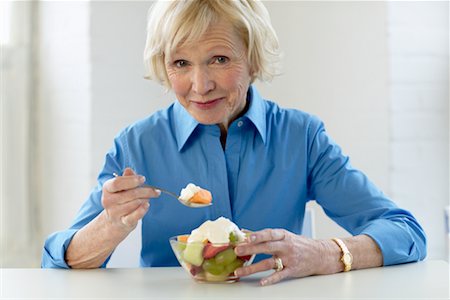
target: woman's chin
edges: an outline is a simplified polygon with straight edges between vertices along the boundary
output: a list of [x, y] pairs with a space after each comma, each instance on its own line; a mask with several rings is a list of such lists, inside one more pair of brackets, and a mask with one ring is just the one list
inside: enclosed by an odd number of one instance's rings
[[223, 122], [220, 119], [216, 118], [212, 118], [209, 116], [195, 116], [196, 121], [200, 123], [200, 124], [207, 125], [213, 125], [218, 124]]

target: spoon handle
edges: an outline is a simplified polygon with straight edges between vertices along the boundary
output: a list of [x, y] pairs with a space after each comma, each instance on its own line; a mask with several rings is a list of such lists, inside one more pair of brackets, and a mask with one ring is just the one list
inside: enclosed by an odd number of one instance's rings
[[179, 199], [179, 196], [174, 193], [158, 187], [146, 184], [142, 184], [144, 185], [141, 185], [141, 187], [145, 187], [155, 189], [153, 190], [158, 190], [171, 196], [177, 199]]

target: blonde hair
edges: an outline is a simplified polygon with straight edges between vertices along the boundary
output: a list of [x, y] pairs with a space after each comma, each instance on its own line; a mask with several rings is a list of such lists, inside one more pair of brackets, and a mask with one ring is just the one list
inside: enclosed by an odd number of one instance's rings
[[145, 78], [155, 80], [170, 89], [170, 83], [167, 76], [165, 65], [165, 59], [178, 47], [186, 41], [196, 41], [207, 31], [210, 26], [222, 20], [229, 21], [241, 36], [247, 49], [248, 61], [253, 72], [252, 81], [258, 78], [263, 81], [268, 81], [279, 74], [278, 70], [280, 57], [278, 38], [271, 24], [270, 17], [267, 10], [259, 0], [181, 0], [169, 1], [157, 1], [149, 10], [147, 29], [147, 39], [144, 52], [144, 63], [148, 73]]

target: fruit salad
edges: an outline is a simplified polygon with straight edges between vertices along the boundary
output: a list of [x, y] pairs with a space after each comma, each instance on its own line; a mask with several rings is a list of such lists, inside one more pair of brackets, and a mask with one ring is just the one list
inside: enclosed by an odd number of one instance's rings
[[190, 235], [182, 235], [171, 239], [171, 245], [178, 259], [183, 267], [198, 281], [219, 282], [233, 282], [239, 279], [233, 274], [236, 269], [242, 266], [251, 264], [254, 256], [237, 256], [234, 251], [237, 244], [245, 241], [247, 235], [239, 229], [234, 223], [223, 217], [213, 221], [206, 221], [199, 227], [192, 231]]

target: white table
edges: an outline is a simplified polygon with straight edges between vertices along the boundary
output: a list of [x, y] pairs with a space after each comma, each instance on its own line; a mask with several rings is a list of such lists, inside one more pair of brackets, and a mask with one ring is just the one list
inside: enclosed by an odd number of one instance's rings
[[446, 261], [430, 260], [422, 262], [388, 267], [352, 271], [345, 273], [288, 280], [275, 285], [262, 287], [257, 283], [261, 275], [242, 278], [240, 282], [228, 284], [196, 283], [179, 267], [161, 268], [112, 269], [78, 270], [36, 269], [0, 269], [1, 279], [1, 299], [70, 299], [131, 299], [135, 298], [158, 299], [250, 299], [313, 298], [337, 299], [341, 298], [362, 299], [399, 299], [449, 299], [449, 265]]

